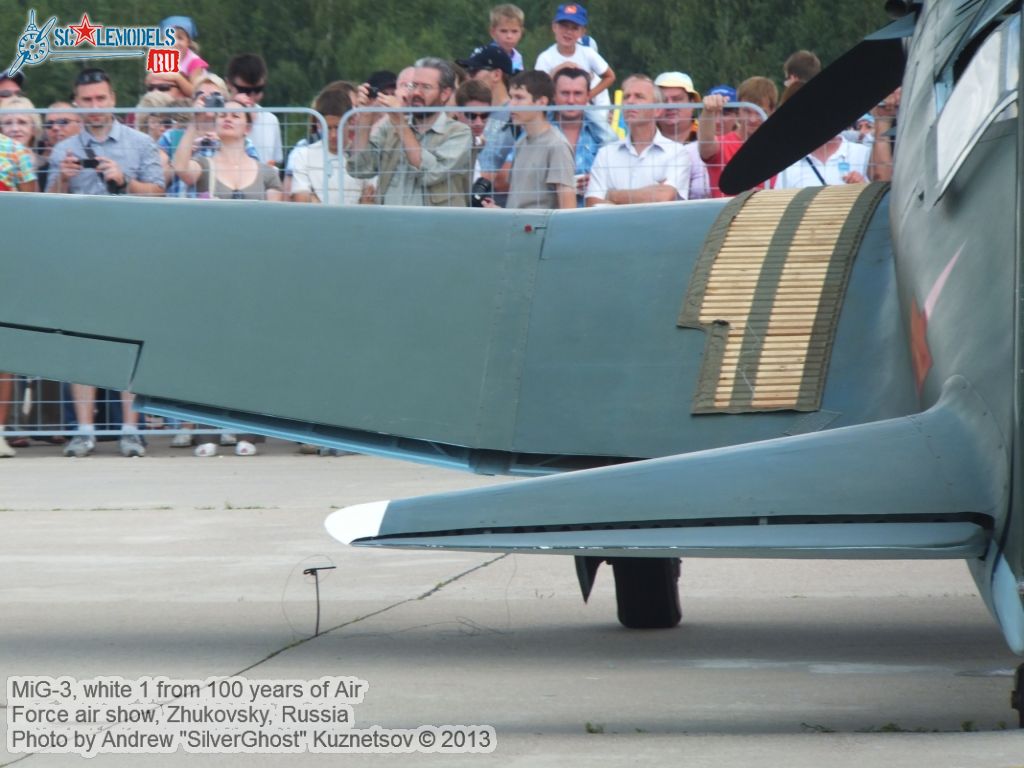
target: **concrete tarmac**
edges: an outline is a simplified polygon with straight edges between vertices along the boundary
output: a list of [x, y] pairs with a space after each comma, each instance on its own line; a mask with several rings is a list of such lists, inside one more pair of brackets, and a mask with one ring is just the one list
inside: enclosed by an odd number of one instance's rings
[[[137, 765], [298, 766], [337, 763], [550, 766], [571, 764], [717, 766], [1024, 766], [1024, 735], [1009, 704], [1015, 658], [987, 613], [962, 562], [868, 562], [687, 559], [683, 565], [684, 624], [674, 630], [635, 632], [617, 625], [611, 570], [602, 568], [589, 604], [582, 604], [569, 558], [350, 549], [329, 538], [322, 523], [339, 506], [509, 481], [360, 456], [300, 456], [290, 444], [270, 441], [259, 456], [197, 459], [157, 437], [145, 459], [122, 459], [108, 442], [88, 459], [63, 459], [55, 446], [33, 446], [0, 463], [0, 671], [11, 675], [158, 677], [194, 680], [239, 674], [251, 680], [301, 680], [350, 675], [370, 683], [363, 702], [353, 706], [356, 728], [460, 724], [493, 725], [497, 750], [485, 755], [188, 754], [96, 755], [89, 766]], [[82, 764], [86, 758], [72, 754], [14, 753], [5, 749], [0, 764], [39, 768]], [[327, 565], [320, 583], [320, 636], [316, 628], [315, 585], [304, 569]], [[10, 689], [2, 697], [6, 716], [12, 716]]]

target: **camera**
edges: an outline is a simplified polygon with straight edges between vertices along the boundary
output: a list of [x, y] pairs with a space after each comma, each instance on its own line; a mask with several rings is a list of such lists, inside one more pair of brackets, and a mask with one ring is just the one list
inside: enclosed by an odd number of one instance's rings
[[211, 108], [222, 108], [226, 105], [222, 94], [218, 92], [214, 92], [207, 95], [204, 99], [204, 106]]
[[483, 177], [479, 177], [473, 184], [471, 190], [471, 203], [472, 207], [483, 207], [483, 200], [492, 196], [493, 190], [493, 185], [491, 181]]
[[206, 137], [205, 137], [200, 140], [199, 144], [201, 148], [208, 149], [217, 148], [219, 145], [219, 141]]
[[380, 90], [377, 86], [369, 85], [367, 87], [368, 94], [368, 98], [372, 100], [377, 98], [380, 94]]
[[98, 160], [94, 150], [90, 147], [86, 147], [85, 150], [87, 157], [81, 160], [81, 165], [83, 169], [96, 169], [98, 166]]

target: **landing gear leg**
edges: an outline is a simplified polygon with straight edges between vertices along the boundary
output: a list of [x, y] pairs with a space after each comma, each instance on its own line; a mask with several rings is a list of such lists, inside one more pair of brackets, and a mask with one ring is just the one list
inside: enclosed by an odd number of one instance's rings
[[1015, 687], [1011, 694], [1011, 707], [1018, 711], [1019, 727], [1024, 728], [1024, 664], [1020, 664], [1017, 668], [1015, 676]]
[[619, 623], [628, 628], [639, 629], [670, 628], [676, 626], [682, 618], [678, 587], [680, 572], [680, 560], [676, 558], [614, 558], [609, 560], [613, 567], [616, 590]]

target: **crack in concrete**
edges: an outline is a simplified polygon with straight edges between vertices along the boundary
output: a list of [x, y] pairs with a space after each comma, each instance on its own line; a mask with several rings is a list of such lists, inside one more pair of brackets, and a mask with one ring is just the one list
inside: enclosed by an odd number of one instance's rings
[[[341, 623], [323, 630], [320, 634], [300, 639], [281, 647], [235, 673], [223, 676], [226, 678], [238, 677], [282, 654], [330, 633], [367, 620], [409, 603], [426, 599], [453, 583], [477, 571], [487, 567], [507, 557], [507, 552], [454, 575], [418, 595], [404, 599], [369, 613]], [[0, 763], [0, 768], [13, 765], [40, 753], [28, 753], [8, 762]], [[155, 704], [149, 708], [154, 710], [179, 700], [180, 697]], [[123, 723], [114, 723], [105, 728], [101, 728], [97, 733], [102, 733]], [[6, 709], [6, 704], [0, 707]]]
[[239, 671], [226, 677], [240, 676], [279, 655], [334, 631], [339, 630], [380, 615], [408, 603], [423, 600], [438, 592], [447, 586], [476, 571], [487, 567], [507, 557], [509, 553], [505, 553], [475, 566], [440, 582], [430, 589], [417, 596], [407, 598], [362, 616], [357, 617], [323, 630], [320, 634], [297, 640], [277, 650]]

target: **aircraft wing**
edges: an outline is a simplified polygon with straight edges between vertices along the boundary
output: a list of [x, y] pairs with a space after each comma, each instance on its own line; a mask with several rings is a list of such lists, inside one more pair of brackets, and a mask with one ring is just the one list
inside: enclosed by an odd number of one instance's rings
[[[773, 246], [730, 267], [739, 293], [715, 305], [722, 292], [705, 241], [731, 210], [724, 200], [563, 212], [503, 212], [310, 206], [50, 195], [4, 195], [0, 202], [5, 220], [21, 222], [7, 232], [0, 260], [0, 345], [3, 370], [134, 391], [142, 409], [202, 423], [484, 472], [533, 475], [682, 453], [886, 419], [919, 410], [898, 303], [885, 197], [862, 217], [845, 272], [826, 285], [817, 266], [801, 267], [801, 248], [777, 248], [778, 242], [796, 242], [809, 201], [784, 193], [762, 193], [751, 200], [753, 226], [768, 220], [777, 232]], [[750, 315], [767, 306], [786, 334], [790, 308], [800, 309], [831, 334], [790, 359], [775, 361], [758, 350], [759, 328], [752, 323], [735, 341], [737, 355], [773, 366], [777, 380], [761, 387], [767, 391], [806, 378], [810, 393], [801, 407], [726, 407], [712, 413], [695, 407], [695, 397], [724, 387], [749, 400], [752, 367], [731, 368], [718, 316], [738, 301]], [[837, 235], [847, 214], [827, 213]], [[716, 361], [723, 382], [707, 376], [708, 360]], [[829, 312], [815, 313], [822, 296], [832, 297]]]

